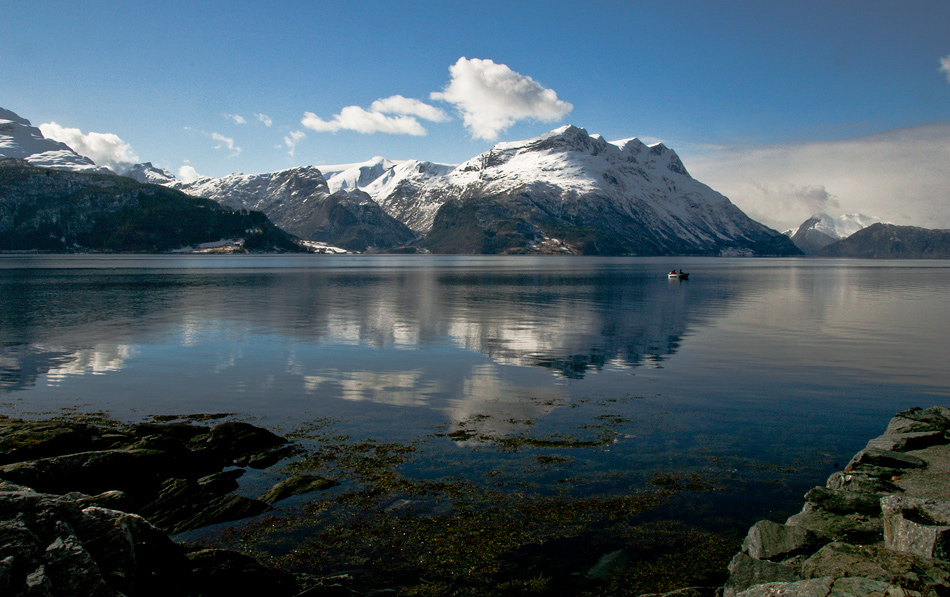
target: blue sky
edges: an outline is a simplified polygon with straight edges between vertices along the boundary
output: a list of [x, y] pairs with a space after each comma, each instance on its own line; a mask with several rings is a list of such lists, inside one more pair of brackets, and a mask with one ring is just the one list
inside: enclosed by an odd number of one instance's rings
[[753, 217], [775, 227], [795, 225], [815, 211], [877, 215], [898, 223], [950, 228], [950, 96], [950, 36], [950, 1], [655, 2], [613, 1], [559, 2], [185, 2], [54, 2], [5, 2], [0, 104], [39, 125], [55, 123], [67, 134], [110, 133], [116, 158], [149, 161], [175, 172], [220, 176], [233, 172], [267, 172], [295, 166], [358, 162], [376, 156], [458, 163], [490, 148], [495, 142], [529, 138], [570, 122], [612, 140], [636, 136], [673, 147], [695, 177], [722, 192]]

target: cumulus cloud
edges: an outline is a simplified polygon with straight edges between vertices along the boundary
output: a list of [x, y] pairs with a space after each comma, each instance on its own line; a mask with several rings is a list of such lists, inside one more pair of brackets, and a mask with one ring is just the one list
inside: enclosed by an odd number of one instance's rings
[[950, 229], [950, 171], [946, 166], [950, 161], [950, 122], [919, 127], [895, 130], [868, 136], [834, 141], [761, 147], [722, 147], [700, 149], [694, 156], [684, 150], [684, 162], [695, 177], [728, 197], [752, 218], [779, 230], [796, 227], [819, 210], [836, 216], [845, 213], [862, 213], [898, 224]]
[[270, 117], [262, 113], [256, 113], [255, 116], [258, 121], [262, 123], [267, 127], [271, 127], [273, 121]]
[[288, 149], [288, 155], [294, 158], [296, 145], [307, 136], [303, 131], [291, 131], [288, 136], [284, 136], [284, 144]]
[[240, 154], [242, 150], [241, 147], [237, 146], [233, 138], [227, 137], [216, 132], [207, 135], [211, 138], [219, 142], [219, 144], [215, 146], [215, 149], [221, 149], [226, 147], [231, 152], [232, 156], [236, 156]]
[[130, 146], [115, 134], [91, 132], [84, 135], [80, 129], [64, 127], [54, 122], [39, 124], [42, 134], [47, 138], [64, 143], [81, 155], [89, 158], [98, 165], [104, 166], [116, 172], [121, 172], [140, 160]]
[[476, 139], [494, 140], [518, 120], [531, 119], [548, 122], [560, 120], [574, 108], [571, 104], [558, 99], [557, 94], [527, 76], [519, 74], [503, 64], [498, 64], [486, 59], [468, 59], [462, 56], [450, 69], [450, 81], [442, 92], [433, 92], [430, 98], [453, 104], [461, 114], [465, 125]]
[[388, 114], [395, 114], [420, 117], [425, 120], [436, 122], [444, 122], [450, 119], [443, 110], [425, 103], [419, 100], [405, 97], [401, 95], [395, 95], [390, 97], [378, 100], [371, 104], [370, 111]]
[[306, 112], [301, 122], [306, 127], [318, 132], [336, 132], [342, 130], [353, 130], [364, 134], [381, 133], [404, 135], [423, 136], [428, 133], [418, 120], [422, 119], [435, 122], [444, 122], [450, 118], [442, 110], [418, 100], [397, 95], [377, 100], [368, 109], [358, 106], [349, 106], [344, 108], [329, 121], [321, 118], [312, 112]]
[[941, 65], [939, 70], [947, 74], [948, 82], [950, 82], [950, 55], [948, 55], [939, 59]]
[[340, 130], [351, 130], [366, 134], [379, 133], [398, 134], [418, 136], [425, 136], [427, 132], [417, 119], [410, 116], [389, 116], [380, 112], [367, 110], [358, 106], [348, 106], [343, 109], [329, 121], [325, 121], [312, 112], [306, 112], [300, 124], [317, 132], [336, 132]]
[[246, 120], [243, 116], [236, 114], [222, 113], [222, 116], [232, 121], [236, 124], [246, 124]]
[[179, 179], [186, 183], [193, 182], [204, 177], [198, 173], [193, 166], [185, 164], [178, 169], [177, 176]]

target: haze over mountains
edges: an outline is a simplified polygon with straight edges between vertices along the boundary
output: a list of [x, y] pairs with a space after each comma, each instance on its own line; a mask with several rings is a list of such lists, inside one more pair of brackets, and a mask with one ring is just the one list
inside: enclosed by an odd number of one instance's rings
[[[692, 177], [674, 151], [661, 144], [647, 145], [635, 138], [613, 143], [570, 124], [533, 139], [503, 143], [457, 166], [412, 160], [395, 162], [379, 156], [363, 163], [318, 168], [308, 166], [261, 174], [235, 174], [186, 182], [149, 163], [136, 164], [122, 174], [144, 185], [160, 185], [240, 211], [260, 211], [282, 229], [298, 237], [357, 251], [398, 251], [474, 254], [704, 255], [808, 255], [880, 219], [858, 215], [834, 218], [821, 213], [802, 224], [796, 233], [784, 235], [749, 218], [727, 198]], [[61, 143], [44, 138], [41, 131], [11, 111], [0, 109], [0, 157], [19, 157], [34, 165], [78, 172], [109, 172]]]

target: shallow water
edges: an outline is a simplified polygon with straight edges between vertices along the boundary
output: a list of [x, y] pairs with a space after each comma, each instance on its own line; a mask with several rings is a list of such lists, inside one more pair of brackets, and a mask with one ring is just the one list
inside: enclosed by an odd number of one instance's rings
[[[950, 381], [945, 344], [950, 325], [950, 262], [775, 259], [362, 256], [0, 256], [0, 414], [34, 417], [61, 411], [103, 411], [129, 422], [160, 414], [228, 412], [284, 433], [319, 419], [347, 438], [410, 443], [425, 437], [424, 455], [404, 470], [423, 477], [452, 475], [473, 479], [536, 454], [495, 449], [504, 438], [569, 438], [602, 444], [569, 450], [575, 463], [569, 472], [549, 467], [535, 479], [537, 489], [561, 487], [566, 476], [612, 480], [573, 484], [578, 495], [641, 485], [658, 473], [700, 473], [714, 477], [728, 490], [692, 504], [697, 520], [737, 507], [739, 524], [764, 516], [780, 518], [801, 503], [801, 494], [841, 466], [900, 409], [949, 403]], [[673, 266], [692, 272], [688, 281], [668, 280], [665, 273]], [[250, 474], [246, 484], [267, 482]]]

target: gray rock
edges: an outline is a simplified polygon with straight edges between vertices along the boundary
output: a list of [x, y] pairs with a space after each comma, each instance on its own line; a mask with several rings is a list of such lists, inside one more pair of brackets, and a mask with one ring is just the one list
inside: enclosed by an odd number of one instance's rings
[[911, 590], [922, 591], [929, 587], [943, 587], [950, 586], [950, 563], [890, 551], [881, 545], [858, 546], [835, 542], [824, 547], [802, 564], [802, 575], [807, 578], [858, 576], [875, 580], [893, 582], [901, 587]]
[[861, 544], [876, 542], [882, 540], [883, 525], [881, 518], [857, 514], [842, 515], [820, 510], [811, 510], [807, 509], [790, 517], [785, 523], [790, 526], [798, 526], [808, 530], [818, 537], [823, 538], [825, 543], [833, 541], [842, 541]]
[[894, 551], [943, 560], [950, 560], [950, 502], [891, 495], [881, 499], [884, 522], [884, 541], [887, 548]]
[[880, 500], [877, 496], [866, 493], [815, 487], [804, 496], [810, 509], [821, 510], [838, 514], [847, 514], [856, 513], [877, 516], [881, 515], [881, 507]]
[[891, 468], [902, 469], [925, 468], [926, 462], [920, 458], [907, 454], [874, 448], [866, 448], [854, 456], [845, 471], [851, 470], [857, 464], [870, 464], [876, 466]]
[[742, 551], [759, 560], [780, 560], [796, 554], [806, 552], [811, 553], [821, 545], [814, 533], [801, 526], [789, 526], [780, 524], [767, 520], [761, 520], [751, 527], [742, 545]]
[[877, 449], [885, 451], [904, 452], [922, 449], [932, 446], [946, 444], [950, 442], [943, 431], [924, 431], [920, 432], [915, 432], [888, 434], [880, 436], [869, 441], [866, 449]]
[[758, 560], [740, 551], [732, 560], [729, 565], [730, 576], [724, 587], [724, 597], [732, 597], [749, 588], [760, 584], [776, 582], [790, 582], [802, 579], [799, 570], [795, 567], [765, 560]]
[[93, 507], [83, 509], [74, 501], [64, 497], [25, 491], [0, 491], [0, 585], [4, 597], [44, 595], [101, 595], [105, 597], [165, 594], [184, 594], [176, 581], [187, 576], [185, 561], [175, 544], [140, 517], [116, 511]]
[[950, 431], [950, 408], [943, 406], [935, 406], [927, 409], [913, 408], [897, 414], [889, 423], [886, 432], [887, 434], [906, 433], [928, 431]]
[[774, 583], [757, 586], [740, 593], [738, 597], [890, 597], [889, 589], [891, 585], [889, 583], [861, 578], [822, 578], [806, 580], [790, 583]]
[[269, 504], [272, 504], [285, 498], [306, 493], [325, 490], [338, 485], [337, 482], [316, 475], [302, 474], [293, 476], [278, 483], [258, 498], [259, 501]]
[[875, 474], [869, 474], [861, 472], [836, 472], [831, 475], [826, 484], [828, 489], [871, 494], [875, 495], [892, 492], [899, 492], [900, 490], [893, 482], [888, 479], [883, 478]]

